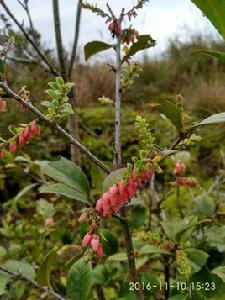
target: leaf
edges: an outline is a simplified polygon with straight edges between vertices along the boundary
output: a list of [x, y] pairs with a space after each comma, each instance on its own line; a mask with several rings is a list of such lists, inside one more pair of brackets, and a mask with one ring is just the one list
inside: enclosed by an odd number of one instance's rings
[[100, 41], [93, 41], [88, 43], [87, 43], [84, 48], [85, 57], [86, 61], [92, 56], [98, 53], [109, 49], [113, 47], [114, 46]]
[[119, 169], [109, 174], [105, 179], [103, 183], [103, 191], [107, 191], [112, 185], [117, 183], [124, 178], [124, 175], [127, 170], [126, 168], [122, 168], [120, 169]]
[[160, 289], [160, 284], [159, 280], [151, 271], [147, 270], [148, 271], [141, 272], [140, 275], [141, 282], [145, 284], [142, 286], [146, 288], [144, 290], [148, 293], [152, 292], [153, 293], [158, 292]]
[[223, 280], [224, 283], [225, 281], [225, 266], [220, 266], [212, 270], [212, 273], [215, 274]]
[[25, 277], [33, 280], [35, 277], [35, 271], [33, 267], [33, 266], [28, 263], [24, 261], [10, 260], [9, 260], [4, 263], [4, 267], [8, 270], [12, 272], [21, 274]]
[[112, 255], [108, 257], [108, 261], [116, 262], [127, 261], [127, 254], [125, 253], [121, 253], [123, 252]]
[[209, 20], [222, 36], [225, 38], [225, 13], [224, 15], [225, 7], [225, 1], [221, 0], [191, 0], [202, 12]]
[[61, 195], [66, 197], [72, 199], [85, 203], [88, 203], [88, 199], [86, 194], [78, 192], [78, 191], [62, 183], [55, 183], [57, 184], [53, 184], [46, 186], [44, 186], [40, 188], [40, 193], [53, 193]]
[[67, 279], [67, 296], [72, 300], [76, 299], [77, 300], [87, 300], [92, 286], [92, 267], [90, 262], [86, 263], [85, 264], [84, 258], [81, 258], [81, 259], [74, 263], [69, 272]]
[[182, 117], [181, 110], [173, 103], [167, 100], [158, 108], [159, 112], [165, 115], [172, 123], [176, 128], [180, 129], [182, 125]]
[[102, 232], [103, 237], [102, 240], [103, 249], [105, 250], [103, 251], [107, 256], [112, 255], [118, 251], [118, 241], [116, 236], [110, 231], [106, 229], [102, 230]]
[[106, 177], [105, 172], [102, 171], [96, 164], [92, 164], [91, 170], [92, 186], [96, 188], [98, 192], [102, 193], [103, 191], [103, 184], [104, 180]]
[[137, 228], [138, 228], [144, 224], [145, 220], [146, 212], [146, 208], [144, 206], [140, 205], [134, 205], [131, 210], [130, 219], [129, 221], [132, 227]]
[[50, 275], [51, 273], [53, 260], [54, 260], [57, 254], [56, 249], [53, 249], [45, 256], [38, 270], [38, 272], [36, 278], [37, 281], [40, 285], [49, 287], [51, 289], [50, 279]]
[[160, 255], [162, 254], [167, 255], [171, 255], [171, 253], [170, 252], [159, 248], [151, 245], [146, 245], [139, 250], [139, 255], [155, 254], [160, 254]]
[[1, 270], [0, 273], [0, 296], [1, 296], [7, 292], [7, 285], [10, 281], [10, 276], [9, 276], [5, 274], [1, 273]]
[[129, 59], [129, 58], [133, 56], [138, 52], [149, 48], [155, 46], [156, 42], [150, 35], [140, 35], [137, 40], [130, 48], [127, 54], [123, 59], [123, 61], [125, 61]]
[[43, 199], [41, 199], [37, 204], [37, 208], [36, 208], [38, 213], [43, 216], [44, 219], [51, 218], [52, 218], [55, 213], [55, 211], [56, 211], [54, 206], [53, 203], [51, 203]]
[[59, 161], [42, 162], [40, 163], [41, 167], [41, 170], [47, 175], [57, 181], [65, 184], [81, 193], [88, 195], [90, 191], [90, 186], [88, 180], [86, 176], [81, 169], [81, 168], [71, 161], [63, 157], [61, 157]]
[[221, 112], [223, 113], [214, 114], [210, 116], [198, 123], [193, 124], [190, 128], [197, 127], [204, 125], [209, 125], [214, 124], [225, 123], [225, 112]]
[[203, 49], [201, 50], [196, 50], [192, 52], [195, 53], [202, 53], [202, 54], [216, 58], [224, 62], [225, 62], [225, 52], [223, 52], [212, 50], [207, 50], [209, 49], [205, 50]]
[[221, 252], [225, 251], [225, 225], [223, 226], [214, 226], [210, 228], [205, 231], [206, 239], [209, 244], [211, 247], [215, 247]]
[[207, 253], [201, 250], [195, 249], [185, 249], [185, 253], [187, 254], [187, 258], [188, 258], [192, 268], [192, 272], [195, 273], [201, 270], [201, 269], [207, 262], [207, 260], [209, 256]]

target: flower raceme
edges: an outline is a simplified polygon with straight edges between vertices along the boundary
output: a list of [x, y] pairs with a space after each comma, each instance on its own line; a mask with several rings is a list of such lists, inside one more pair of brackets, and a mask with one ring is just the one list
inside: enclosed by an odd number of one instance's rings
[[99, 237], [98, 235], [94, 235], [87, 233], [84, 237], [82, 241], [82, 246], [85, 247], [89, 247], [87, 246], [91, 245], [92, 250], [97, 253], [98, 256], [101, 257], [103, 256], [103, 248], [99, 241]]
[[155, 167], [151, 167], [149, 170], [145, 169], [141, 174], [137, 174], [134, 170], [131, 175], [128, 179], [127, 183], [123, 180], [118, 183], [110, 187], [108, 191], [103, 194], [101, 198], [97, 200], [96, 207], [95, 207], [97, 212], [100, 217], [109, 218], [114, 214], [118, 212], [121, 207], [128, 202], [131, 198], [135, 196], [138, 189], [142, 188], [143, 184], [149, 181], [152, 175], [155, 171]]
[[[40, 135], [40, 129], [38, 125], [37, 125], [35, 121], [33, 121], [27, 126], [23, 129], [22, 133], [18, 134], [20, 135], [15, 135], [13, 139], [10, 139], [8, 143], [9, 143], [8, 149], [11, 154], [13, 154], [17, 151], [18, 147], [19, 149], [23, 149], [25, 144], [27, 143], [28, 144], [32, 138], [34, 138], [39, 135]], [[0, 159], [3, 159], [5, 156], [5, 144], [1, 150], [0, 148]]]

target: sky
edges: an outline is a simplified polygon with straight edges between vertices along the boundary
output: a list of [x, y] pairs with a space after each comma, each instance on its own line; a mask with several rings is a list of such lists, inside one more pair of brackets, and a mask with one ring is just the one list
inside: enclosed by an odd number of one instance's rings
[[[142, 34], [150, 34], [157, 42], [157, 46], [149, 50], [150, 55], [157, 57], [165, 50], [169, 40], [177, 37], [182, 41], [189, 40], [195, 34], [199, 34], [206, 38], [209, 35], [215, 36], [215, 39], [220, 38], [218, 34], [207, 19], [189, 0], [151, 0], [145, 6], [138, 17], [132, 23], [137, 30]], [[52, 0], [30, 0], [31, 14], [35, 25], [42, 35], [44, 42], [54, 48], [55, 39], [54, 38], [54, 29], [52, 13]], [[82, 15], [81, 34], [79, 45], [81, 49], [88, 41], [99, 39], [110, 43], [110, 36], [103, 19], [85, 10]], [[63, 39], [64, 43], [68, 49], [71, 47], [74, 33], [76, 9], [76, 0], [59, 0], [60, 5]], [[123, 6], [127, 9], [131, 8], [136, 1], [134, 0], [108, 0], [109, 3], [118, 14]], [[24, 12], [18, 4], [17, 0], [6, 0], [7, 5], [10, 7], [18, 19], [26, 23], [26, 18]], [[100, 7], [105, 8], [106, 0], [89, 0], [88, 3], [97, 3]], [[128, 23], [123, 25], [128, 25]]]

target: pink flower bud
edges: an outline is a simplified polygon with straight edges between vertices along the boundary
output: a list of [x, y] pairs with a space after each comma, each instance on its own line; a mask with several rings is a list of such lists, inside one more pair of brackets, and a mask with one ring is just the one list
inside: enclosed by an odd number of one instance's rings
[[174, 176], [180, 176], [184, 173], [186, 169], [186, 165], [179, 160], [179, 161], [176, 162], [175, 167], [173, 172]]
[[129, 196], [127, 191], [127, 187], [125, 183], [124, 182], [120, 182], [118, 185], [119, 195], [119, 200], [120, 204], [123, 204], [128, 200]]
[[22, 149], [24, 147], [24, 143], [25, 143], [23, 134], [21, 134], [18, 139], [19, 148]]
[[102, 245], [99, 245], [98, 249], [97, 250], [97, 255], [100, 257], [104, 256], [103, 255], [103, 249]]
[[35, 121], [34, 120], [31, 124], [30, 129], [31, 136], [34, 138], [36, 135], [40, 135], [40, 129], [37, 125]]
[[5, 157], [5, 151], [4, 150], [0, 150], [0, 159], [4, 159]]
[[86, 247], [90, 242], [92, 240], [93, 236], [90, 234], [86, 234], [83, 239], [82, 242], [82, 246]]
[[24, 128], [23, 134], [24, 140], [24, 141], [28, 143], [30, 139], [29, 134], [29, 127], [28, 127]]
[[0, 99], [0, 112], [5, 112], [7, 107], [7, 102], [1, 98]]
[[9, 146], [9, 150], [11, 154], [14, 154], [16, 152], [17, 148], [16, 144], [11, 143]]
[[103, 214], [103, 201], [101, 197], [97, 202], [96, 205], [96, 210], [100, 217], [101, 216], [102, 218]]
[[98, 249], [100, 244], [99, 241], [99, 236], [94, 236], [91, 241], [91, 243], [93, 251], [97, 252]]
[[45, 226], [50, 226], [54, 225], [54, 221], [53, 218], [48, 218], [46, 219], [45, 220]]

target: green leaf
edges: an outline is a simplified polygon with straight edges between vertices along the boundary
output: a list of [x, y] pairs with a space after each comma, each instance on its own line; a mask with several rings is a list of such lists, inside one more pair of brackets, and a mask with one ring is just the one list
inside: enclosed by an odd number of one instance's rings
[[205, 231], [206, 239], [209, 244], [211, 247], [215, 247], [221, 252], [225, 251], [225, 225], [223, 226], [214, 226], [210, 228], [209, 228]]
[[225, 1], [221, 0], [191, 0], [202, 12], [211, 22], [213, 25], [223, 37], [224, 39], [225, 37], [225, 13], [224, 15], [225, 7]]
[[61, 195], [66, 197], [72, 199], [85, 203], [88, 203], [88, 199], [86, 194], [78, 192], [78, 191], [70, 187], [65, 184], [61, 183], [55, 183], [57, 184], [53, 184], [46, 186], [44, 186], [40, 188], [40, 193], [53, 193]]
[[55, 161], [43, 162], [40, 163], [41, 167], [41, 170], [47, 175], [57, 181], [75, 189], [80, 193], [88, 195], [90, 191], [90, 186], [88, 180], [86, 176], [82, 171], [81, 168], [71, 161], [63, 157], [61, 157], [59, 161]]
[[139, 255], [155, 254], [170, 255], [172, 254], [170, 252], [159, 248], [151, 245], [146, 245], [139, 250]]
[[160, 113], [165, 115], [172, 123], [176, 128], [180, 129], [182, 125], [182, 116], [181, 109], [179, 108], [173, 103], [167, 100], [161, 105], [160, 105], [158, 109], [159, 109]]
[[104, 251], [104, 254], [108, 255], [106, 256], [112, 255], [118, 251], [118, 241], [116, 236], [110, 231], [106, 229], [105, 229], [103, 230], [102, 231], [102, 243]]
[[112, 185], [117, 183], [124, 178], [124, 175], [127, 170], [126, 168], [122, 168], [120, 169], [119, 169], [109, 174], [106, 178], [103, 183], [103, 191], [107, 191]]
[[221, 123], [225, 123], [225, 112], [221, 112], [223, 113], [214, 114], [210, 116], [198, 123], [193, 124], [190, 128], [197, 127], [205, 125], [217, 124]]
[[96, 188], [98, 192], [102, 193], [103, 191], [103, 183], [106, 177], [105, 172], [101, 170], [98, 166], [95, 165], [97, 164], [92, 164], [91, 170], [92, 186]]
[[212, 270], [212, 273], [215, 274], [223, 280], [224, 283], [225, 281], [225, 266], [220, 266]]
[[123, 61], [125, 61], [136, 54], [138, 52], [149, 48], [155, 46], [156, 42], [150, 35], [140, 35], [137, 40], [130, 48], [127, 54], [123, 59]]
[[53, 262], [57, 254], [56, 249], [53, 249], [45, 256], [38, 270], [36, 278], [37, 281], [40, 285], [49, 287], [50, 289], [52, 288], [50, 282], [50, 276]]
[[116, 262], [127, 261], [127, 254], [125, 253], [121, 253], [123, 252], [112, 255], [108, 257], [108, 261]]
[[37, 207], [37, 212], [41, 215], [42, 215], [44, 219], [51, 218], [52, 218], [55, 213], [55, 208], [53, 204], [54, 203], [51, 203], [43, 199], [42, 198], [39, 202], [38, 200]]
[[202, 54], [216, 58], [224, 62], [225, 62], [225, 52], [223, 52], [212, 50], [205, 50], [201, 49], [203, 50], [196, 50], [192, 52], [195, 53], [202, 53]]
[[6, 256], [7, 252], [7, 250], [2, 246], [0, 246], [0, 257], [2, 257]]
[[33, 280], [35, 277], [35, 271], [33, 267], [33, 266], [28, 263], [24, 261], [10, 260], [9, 260], [4, 263], [5, 270], [6, 269], [12, 272], [21, 274], [25, 277]]
[[138, 228], [144, 224], [145, 220], [146, 213], [146, 209], [144, 205], [133, 205], [131, 209], [131, 213], [130, 215], [129, 222], [133, 228]]
[[85, 57], [86, 61], [92, 56], [98, 53], [109, 49], [113, 47], [114, 46], [100, 41], [93, 41], [88, 43], [87, 43], [84, 48]]
[[92, 286], [92, 267], [90, 262], [86, 263], [85, 262], [83, 258], [82, 258], [76, 262], [75, 263], [71, 268], [68, 275], [67, 280], [67, 296], [72, 300], [87, 300]]
[[201, 270], [201, 269], [207, 262], [207, 260], [209, 256], [206, 252], [196, 249], [185, 249], [185, 253], [187, 254], [187, 258], [189, 259], [190, 264], [192, 268], [192, 273], [195, 273]]
[[1, 270], [0, 273], [0, 296], [1, 296], [7, 292], [7, 285], [10, 281], [10, 276], [9, 276], [5, 274], [1, 273]]

